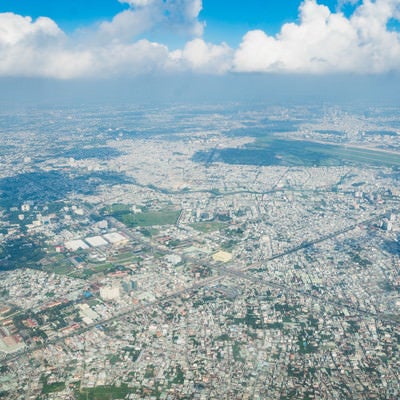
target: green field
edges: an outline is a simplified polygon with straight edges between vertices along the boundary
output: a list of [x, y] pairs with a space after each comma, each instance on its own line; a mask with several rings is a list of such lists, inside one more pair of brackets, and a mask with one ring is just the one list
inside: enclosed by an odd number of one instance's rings
[[338, 159], [348, 162], [358, 164], [369, 164], [389, 166], [400, 166], [400, 155], [395, 154], [377, 150], [371, 150], [353, 147], [341, 146], [322, 145], [318, 143], [313, 144], [320, 146], [319, 152], [320, 151], [325, 154]]
[[216, 231], [218, 231], [226, 226], [226, 224], [220, 222], [214, 221], [211, 221], [207, 222], [202, 222], [191, 224], [190, 225], [191, 227], [200, 232], [204, 233], [208, 233]]
[[137, 257], [133, 255], [132, 256], [132, 252], [126, 252], [124, 253], [112, 258], [111, 261], [114, 263], [124, 264], [128, 263], [137, 262]]
[[75, 271], [76, 267], [75, 267], [64, 253], [48, 252], [46, 258], [52, 261], [48, 265], [43, 265], [42, 270], [51, 273], [55, 273], [61, 275], [68, 275]]
[[121, 204], [115, 204], [105, 210], [104, 213], [112, 216], [124, 224], [128, 227], [146, 227], [167, 225], [171, 225], [176, 224], [180, 214], [180, 210], [175, 210], [167, 209], [155, 211], [151, 211], [145, 210], [140, 213], [135, 213], [131, 212], [130, 206]]
[[129, 213], [131, 210], [131, 206], [126, 204], [117, 203], [107, 207], [102, 211], [105, 213], [107, 213], [113, 215], [120, 213], [124, 214], [125, 213]]
[[57, 382], [49, 384], [48, 385], [45, 381], [42, 391], [43, 394], [47, 394], [54, 393], [62, 391], [66, 388], [66, 386], [64, 382]]
[[124, 399], [128, 394], [133, 393], [126, 385], [121, 385], [120, 387], [112, 386], [101, 386], [93, 388], [82, 389], [78, 396], [79, 400], [101, 400], [120, 399]]
[[228, 148], [196, 153], [193, 158], [194, 161], [206, 163], [219, 162], [223, 162], [228, 164], [251, 165], [271, 165], [294, 166], [339, 166], [348, 164], [359, 165], [376, 165], [381, 166], [396, 167], [400, 166], [400, 154], [396, 154], [383, 151], [366, 149], [362, 148], [343, 145], [330, 144], [308, 141], [284, 139], [273, 136], [266, 136], [262, 137], [257, 137], [256, 141], [242, 148]]
[[309, 164], [313, 162], [324, 164], [341, 164], [344, 162], [360, 164], [371, 164], [391, 166], [400, 166], [400, 154], [389, 153], [384, 151], [349, 146], [342, 144], [332, 144], [309, 141], [288, 139], [283, 139], [271, 136], [257, 138], [255, 143], [249, 145], [248, 148], [271, 150], [283, 160], [298, 159], [300, 163]]

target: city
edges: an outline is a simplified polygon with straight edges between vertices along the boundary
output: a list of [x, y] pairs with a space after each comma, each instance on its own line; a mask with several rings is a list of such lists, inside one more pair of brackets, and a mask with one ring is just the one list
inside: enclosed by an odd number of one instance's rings
[[368, 112], [337, 106], [278, 106], [229, 103], [212, 107], [196, 105], [37, 108], [26, 114], [19, 110], [1, 113], [0, 216], [0, 398], [15, 399], [397, 399], [400, 395], [400, 244], [400, 198], [399, 115], [396, 107], [369, 107]]

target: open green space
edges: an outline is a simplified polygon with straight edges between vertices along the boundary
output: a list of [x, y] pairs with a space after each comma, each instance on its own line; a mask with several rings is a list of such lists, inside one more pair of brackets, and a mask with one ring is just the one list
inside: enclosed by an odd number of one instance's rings
[[236, 148], [216, 149], [206, 152], [198, 152], [194, 155], [193, 160], [199, 162], [209, 163], [216, 162], [223, 162], [229, 164], [256, 165], [310, 166], [336, 166], [348, 164], [361, 165], [375, 165], [392, 167], [395, 166], [400, 166], [400, 154], [343, 145], [330, 144], [308, 141], [285, 139], [269, 135], [270, 136], [257, 137], [256, 141], [242, 148]]
[[51, 273], [55, 273], [61, 275], [68, 275], [73, 272], [76, 268], [71, 262], [65, 254], [61, 253], [48, 253], [47, 256], [48, 259], [51, 259], [51, 263], [42, 266], [42, 270]]
[[66, 386], [64, 382], [56, 382], [49, 384], [45, 383], [43, 387], [42, 392], [43, 394], [47, 394], [59, 392], [64, 390]]
[[240, 348], [240, 344], [239, 342], [235, 342], [232, 347], [232, 351], [233, 355], [235, 361], [244, 362], [245, 362], [245, 359], [242, 357]]
[[43, 270], [47, 272], [52, 272], [61, 275], [68, 275], [76, 268], [71, 265], [63, 264], [57, 264], [57, 265], [46, 267], [43, 268]]
[[155, 211], [150, 211], [146, 210], [140, 213], [132, 213], [130, 206], [121, 204], [116, 204], [104, 210], [104, 213], [112, 216], [130, 228], [135, 227], [144, 227], [168, 225], [172, 225], [176, 223], [178, 219], [180, 214], [180, 210], [175, 210], [167, 209]]
[[105, 263], [101, 264], [90, 264], [83, 268], [77, 269], [76, 267], [75, 270], [69, 275], [76, 278], [85, 279], [89, 278], [94, 275], [96, 274], [110, 272], [114, 269], [114, 265], [111, 263]]
[[200, 232], [204, 233], [208, 233], [216, 231], [218, 231], [226, 226], [226, 224], [216, 221], [209, 221], [205, 222], [201, 222], [190, 224], [191, 227]]
[[103, 211], [104, 212], [114, 216], [114, 215], [118, 215], [118, 213], [124, 214], [125, 213], [129, 213], [131, 210], [131, 206], [126, 204], [118, 203], [116, 203], [112, 205], [105, 208]]
[[39, 240], [31, 237], [21, 237], [23, 238], [8, 239], [3, 243], [0, 244], [0, 271], [14, 270], [20, 268], [24, 268], [28, 267], [33, 268], [38, 268], [39, 262], [45, 255], [42, 244]]
[[137, 261], [137, 257], [135, 256], [131, 253], [125, 253], [118, 255], [119, 256], [113, 258], [112, 261], [115, 263], [119, 263], [123, 264], [135, 262]]
[[120, 387], [114, 386], [100, 386], [92, 388], [82, 389], [79, 395], [78, 400], [101, 400], [120, 399], [124, 399], [129, 393], [134, 393], [134, 389], [130, 390], [126, 385], [122, 384]]
[[111, 263], [104, 263], [100, 264], [89, 264], [86, 268], [95, 272], [103, 272], [113, 268], [113, 264]]

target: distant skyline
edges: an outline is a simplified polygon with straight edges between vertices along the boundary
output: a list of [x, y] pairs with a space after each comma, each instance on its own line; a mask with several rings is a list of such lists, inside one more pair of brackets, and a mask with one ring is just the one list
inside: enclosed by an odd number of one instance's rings
[[400, 72], [400, 0], [326, 0], [284, 1], [257, 0], [245, 3], [237, 1], [187, 0], [151, 0], [55, 1], [3, 0], [0, 5], [0, 77], [31, 77], [63, 79], [86, 78], [94, 79], [135, 77], [145, 74], [161, 75], [172, 74], [220, 75], [249, 73], [322, 75], [333, 74], [379, 75]]

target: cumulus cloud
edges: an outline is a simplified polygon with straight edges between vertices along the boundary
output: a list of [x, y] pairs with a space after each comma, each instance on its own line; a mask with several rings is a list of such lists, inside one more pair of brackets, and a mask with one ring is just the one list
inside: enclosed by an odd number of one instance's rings
[[19, 43], [28, 43], [41, 38], [58, 38], [64, 35], [58, 27], [56, 23], [49, 18], [43, 17], [38, 18], [34, 23], [30, 17], [23, 17], [9, 12], [7, 13], [0, 13], [0, 46], [13, 46]]
[[147, 40], [140, 40], [131, 44], [119, 44], [103, 48], [99, 48], [93, 53], [96, 63], [95, 68], [96, 74], [102, 77], [119, 76], [127, 76], [153, 72], [163, 70], [165, 62], [168, 58], [168, 48], [161, 44], [151, 42]]
[[166, 13], [168, 16], [168, 24], [172, 24], [172, 26], [177, 28], [178, 31], [186, 31], [191, 35], [198, 36], [202, 36], [205, 24], [198, 20], [199, 15], [202, 9], [202, 0], [168, 0], [165, 2], [166, 6]]
[[34, 21], [29, 17], [24, 17], [11, 13], [2, 13], [0, 16], [0, 74], [4, 76], [11, 75], [38, 75], [51, 73], [52, 67], [59, 56], [64, 43], [66, 39], [65, 35], [51, 19], [42, 17]]
[[124, 3], [128, 4], [133, 7], [142, 7], [147, 6], [153, 2], [153, 0], [119, 0], [120, 3]]
[[97, 34], [105, 40], [130, 41], [141, 34], [150, 32], [155, 30], [159, 32], [168, 31], [189, 35], [201, 36], [205, 25], [197, 19], [202, 8], [202, 0], [120, 0], [120, 2], [129, 4], [132, 7], [118, 14], [110, 21], [103, 22], [100, 26]]
[[166, 67], [171, 70], [178, 69], [188, 69], [196, 72], [220, 74], [227, 72], [231, 67], [231, 63], [233, 51], [225, 42], [220, 45], [217, 45], [205, 42], [203, 39], [197, 38], [187, 43], [182, 50], [177, 50], [169, 54], [169, 62], [167, 62]]
[[35, 21], [28, 17], [24, 17], [10, 13], [0, 15], [0, 76], [41, 76], [65, 79], [80, 77], [102, 77], [125, 74], [132, 75], [149, 72], [162, 68], [168, 58], [168, 50], [166, 46], [145, 40], [141, 40], [131, 43], [119, 43], [111, 42], [106, 45], [102, 44], [88, 46], [72, 42], [58, 27], [53, 21], [47, 18], [39, 18]]
[[358, 5], [363, 1], [361, 0], [338, 0], [337, 7], [338, 10], [341, 10], [344, 6], [349, 5], [353, 6]]
[[44, 76], [64, 79], [89, 76], [102, 77], [126, 74], [131, 75], [168, 69], [171, 64], [171, 58], [166, 45], [137, 38], [154, 29], [163, 30], [169, 29], [176, 33], [181, 33], [192, 36], [202, 35], [203, 24], [197, 20], [202, 7], [202, 0], [120, 0], [131, 7], [119, 13], [110, 21], [101, 22], [97, 27], [82, 30], [71, 37], [67, 37], [52, 19], [41, 17], [36, 20], [11, 13], [0, 13], [0, 76]]
[[350, 18], [346, 18], [341, 12], [333, 13], [326, 6], [318, 4], [315, 0], [305, 0], [300, 7], [300, 20], [298, 24], [292, 23], [284, 24], [278, 36], [269, 36], [263, 31], [250, 31], [245, 35], [241, 44], [234, 57], [234, 67], [235, 71], [258, 72], [278, 71], [293, 72], [315, 72], [313, 73], [354, 71], [363, 73], [372, 72], [377, 73], [400, 68], [400, 40], [398, 32], [388, 32], [387, 25], [389, 19], [397, 16], [399, 0], [378, 0], [374, 2], [366, 0], [356, 10]]
[[[51, 19], [42, 17], [35, 20], [11, 13], [0, 13], [0, 76], [45, 76], [65, 79], [79, 77], [101, 77], [133, 75], [157, 71], [193, 71], [199, 73], [223, 74], [228, 71], [241, 72], [288, 72], [311, 73], [340, 72], [378, 73], [400, 69], [400, 36], [398, 32], [389, 30], [386, 25], [393, 19], [400, 20], [400, 0], [367, 0], [356, 2], [352, 0], [340, 0], [338, 5], [343, 7], [347, 3], [356, 4], [351, 17], [346, 17], [341, 11], [331, 12], [328, 7], [321, 5], [315, 0], [305, 0], [299, 8], [299, 23], [284, 23], [278, 35], [272, 36], [260, 30], [249, 31], [245, 34], [239, 47], [235, 51], [226, 44], [207, 43], [202, 37], [204, 25], [198, 18], [203, 5], [201, 0], [119, 0], [129, 7], [109, 20], [70, 36], [66, 35]], [[154, 31], [188, 35], [188, 40], [181, 49], [170, 51], [166, 45], [144, 39], [147, 33]]]
[[99, 29], [91, 34], [94, 40], [99, 40], [103, 42], [117, 41], [120, 42], [130, 42], [140, 35], [150, 30], [162, 20], [162, 13], [154, 13], [151, 7], [142, 7], [137, 10], [129, 9], [117, 14], [111, 21], [107, 21], [100, 24]]

